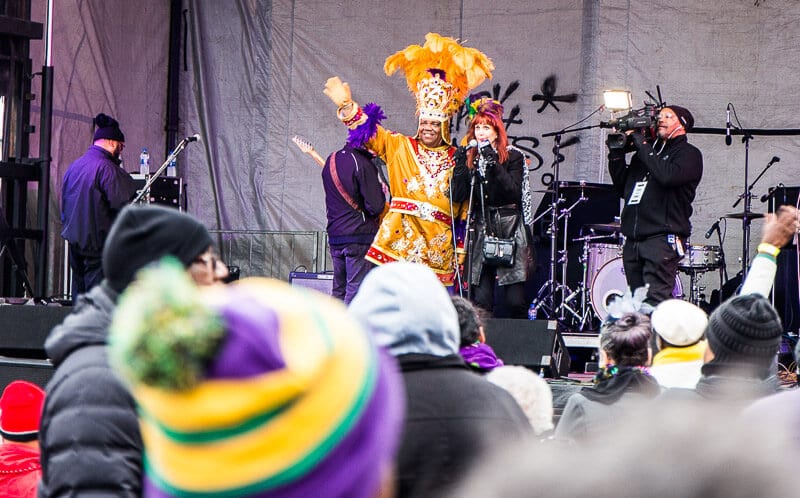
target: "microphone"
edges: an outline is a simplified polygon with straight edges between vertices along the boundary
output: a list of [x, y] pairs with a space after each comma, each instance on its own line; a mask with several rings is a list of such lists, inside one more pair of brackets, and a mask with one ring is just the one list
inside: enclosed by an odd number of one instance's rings
[[195, 133], [195, 134], [185, 138], [185, 140], [187, 143], [191, 142], [200, 141], [200, 137], [201, 138], [199, 134]]
[[465, 150], [469, 150], [478, 146], [479, 144], [477, 140], [473, 139], [469, 141], [469, 142], [465, 148]]
[[731, 122], [730, 103], [726, 110], [726, 133], [725, 142], [727, 146], [730, 146], [732, 142], [731, 131]]
[[705, 239], [709, 239], [714, 232], [715, 231], [719, 229], [720, 219], [718, 219], [718, 220], [714, 222], [707, 232], [705, 234]]
[[769, 162], [767, 166], [768, 167], [780, 161], [780, 158], [777, 156], [773, 156], [771, 160]]
[[767, 193], [761, 196], [760, 200], [763, 203], [770, 199], [774, 194], [777, 189], [773, 187], [770, 187]]

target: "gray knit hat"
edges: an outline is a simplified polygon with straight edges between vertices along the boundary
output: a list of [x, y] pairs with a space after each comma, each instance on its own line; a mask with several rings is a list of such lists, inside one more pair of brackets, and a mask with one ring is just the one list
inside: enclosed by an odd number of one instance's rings
[[775, 358], [783, 331], [783, 327], [777, 312], [767, 299], [757, 294], [733, 297], [720, 305], [710, 316], [706, 334], [714, 357], [713, 364], [744, 364], [760, 367], [769, 366]]
[[172, 208], [153, 205], [129, 205], [124, 208], [117, 217], [106, 240], [103, 253], [103, 267], [105, 278], [112, 289], [121, 292], [130, 284], [138, 270], [168, 255], [175, 256], [184, 265], [188, 267], [195, 259], [213, 245], [213, 240], [205, 226], [192, 216]]

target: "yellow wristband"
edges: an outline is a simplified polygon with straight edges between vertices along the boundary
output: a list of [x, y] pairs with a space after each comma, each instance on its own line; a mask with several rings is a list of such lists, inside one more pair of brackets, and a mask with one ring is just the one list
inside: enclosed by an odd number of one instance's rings
[[763, 253], [768, 254], [774, 257], [777, 257], [780, 251], [780, 248], [765, 242], [763, 242], [758, 245], [757, 250], [759, 253]]

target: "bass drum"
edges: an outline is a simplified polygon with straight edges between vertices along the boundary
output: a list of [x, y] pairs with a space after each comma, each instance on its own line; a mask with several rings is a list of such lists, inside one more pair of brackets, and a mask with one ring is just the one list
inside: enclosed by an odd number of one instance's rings
[[[608, 316], [607, 305], [614, 300], [614, 298], [623, 296], [628, 287], [623, 266], [622, 258], [619, 257], [607, 262], [597, 273], [592, 281], [590, 289], [590, 294], [592, 307], [601, 321], [604, 322]], [[675, 280], [675, 286], [672, 293], [673, 298], [683, 298], [682, 284], [677, 274]]]

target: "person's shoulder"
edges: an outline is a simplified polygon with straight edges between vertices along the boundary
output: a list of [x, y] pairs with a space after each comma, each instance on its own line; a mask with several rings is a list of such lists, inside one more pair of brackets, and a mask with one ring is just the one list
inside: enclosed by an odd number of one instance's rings
[[524, 159], [525, 155], [521, 150], [513, 145], [509, 144], [507, 147], [508, 155], [509, 153], [509, 158], [518, 159]]

